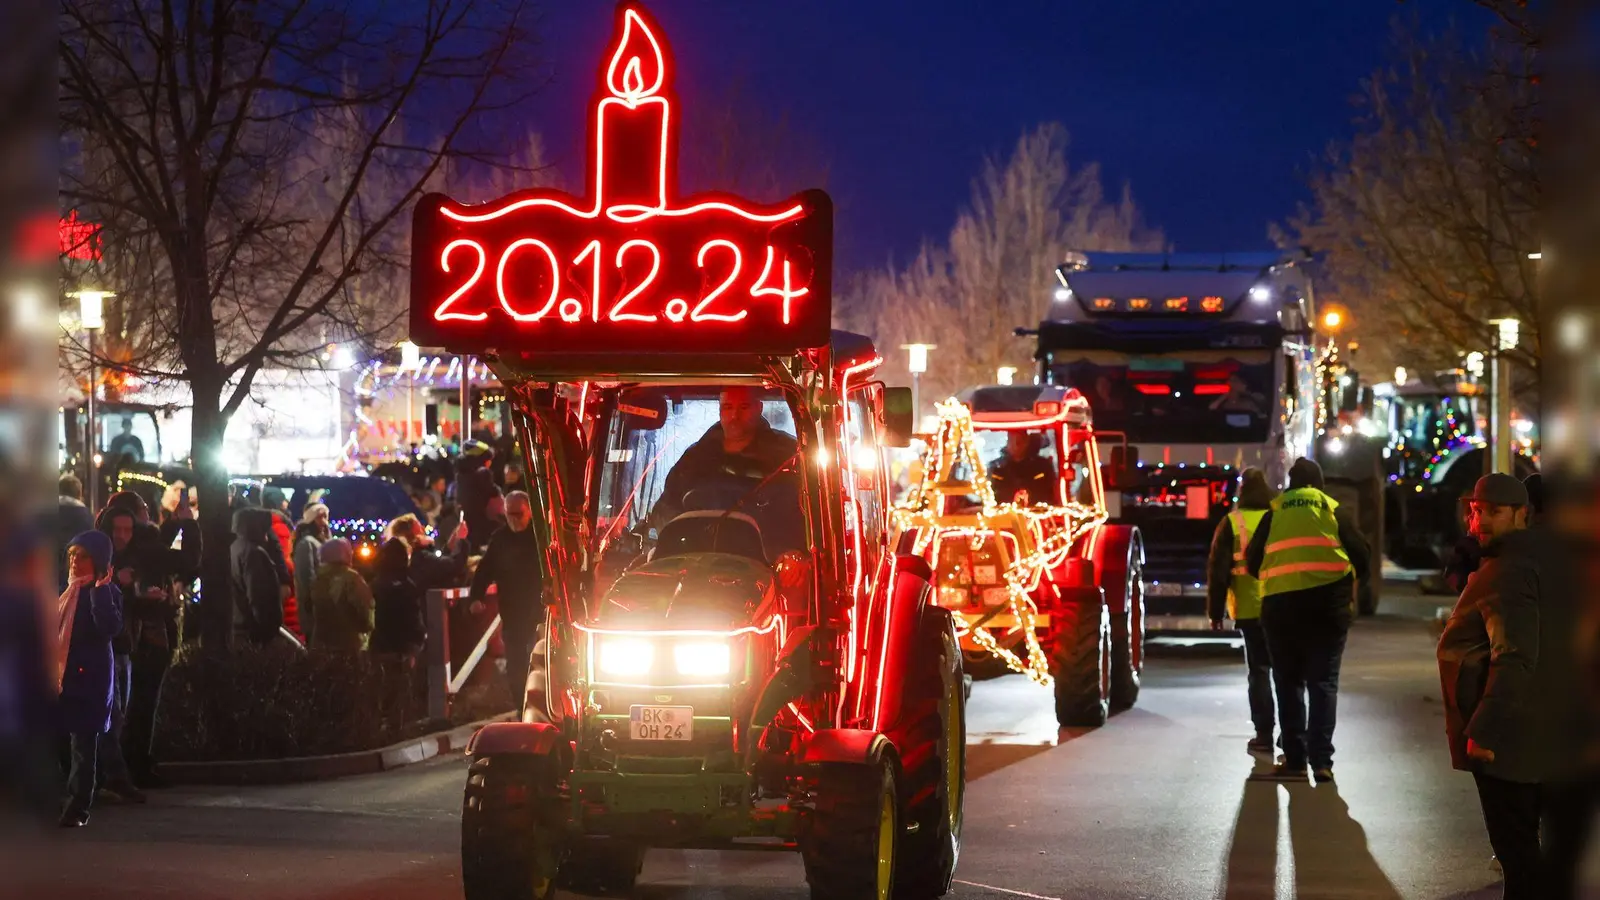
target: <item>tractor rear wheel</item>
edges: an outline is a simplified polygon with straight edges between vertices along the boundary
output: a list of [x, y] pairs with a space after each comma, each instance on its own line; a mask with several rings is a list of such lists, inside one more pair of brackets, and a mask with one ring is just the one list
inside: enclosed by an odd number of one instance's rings
[[1109, 608], [1100, 589], [1077, 591], [1075, 597], [1065, 598], [1057, 617], [1051, 652], [1051, 671], [1055, 684], [1055, 701], [1058, 723], [1065, 727], [1097, 727], [1104, 724], [1109, 714], [1111, 679], [1111, 628]]
[[525, 755], [480, 756], [470, 764], [461, 817], [461, 857], [464, 900], [549, 900], [555, 896], [555, 879], [562, 852], [561, 828], [556, 820], [561, 815], [550, 758]]
[[811, 812], [802, 854], [812, 900], [891, 900], [902, 825], [895, 766], [892, 760], [881, 756], [867, 764], [828, 763], [817, 767], [815, 809]]

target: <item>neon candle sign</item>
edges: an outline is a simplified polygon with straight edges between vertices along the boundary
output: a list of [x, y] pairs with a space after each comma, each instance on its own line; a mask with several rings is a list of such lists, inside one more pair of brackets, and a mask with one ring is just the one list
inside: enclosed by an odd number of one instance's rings
[[466, 205], [437, 194], [424, 197], [415, 212], [412, 258], [411, 338], [416, 342], [474, 352], [487, 349], [517, 352], [790, 352], [827, 343], [831, 309], [831, 201], [822, 191], [808, 191], [776, 204], [759, 204], [723, 192], [680, 197], [677, 188], [678, 102], [672, 86], [673, 59], [656, 23], [636, 2], [617, 5], [616, 30], [590, 109], [587, 190], [583, 197], [547, 190], [528, 190], [479, 205]]

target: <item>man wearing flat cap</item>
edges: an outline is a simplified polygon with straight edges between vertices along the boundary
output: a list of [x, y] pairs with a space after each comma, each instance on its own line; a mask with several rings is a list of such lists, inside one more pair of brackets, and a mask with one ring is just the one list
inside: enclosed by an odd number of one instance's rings
[[1541, 552], [1538, 534], [1527, 530], [1530, 497], [1525, 486], [1510, 475], [1498, 473], [1481, 478], [1467, 499], [1469, 528], [1482, 546], [1482, 563], [1468, 580], [1446, 624], [1437, 648], [1448, 740], [1454, 768], [1473, 773], [1490, 842], [1504, 872], [1506, 900], [1546, 897], [1540, 883], [1540, 793], [1544, 772], [1536, 719], [1540, 692], [1550, 689], [1540, 663], [1540, 627]]

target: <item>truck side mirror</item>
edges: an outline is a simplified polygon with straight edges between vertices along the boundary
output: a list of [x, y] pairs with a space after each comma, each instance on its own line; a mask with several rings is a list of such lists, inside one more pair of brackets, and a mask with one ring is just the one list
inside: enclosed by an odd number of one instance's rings
[[915, 413], [912, 402], [913, 396], [910, 388], [902, 387], [884, 387], [883, 392], [883, 407], [885, 431], [882, 443], [887, 446], [901, 448], [911, 446], [915, 424]]

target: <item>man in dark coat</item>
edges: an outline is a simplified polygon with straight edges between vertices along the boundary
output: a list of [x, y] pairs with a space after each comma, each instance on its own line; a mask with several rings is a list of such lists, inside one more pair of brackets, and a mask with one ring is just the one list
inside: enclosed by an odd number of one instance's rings
[[1006, 452], [990, 463], [988, 473], [997, 503], [1014, 503], [1019, 492], [1026, 491], [1028, 504], [1044, 503], [1053, 505], [1059, 502], [1059, 487], [1060, 475], [1055, 464], [1039, 452], [1037, 435], [1026, 431], [1010, 431], [1007, 436]]
[[489, 586], [495, 585], [505, 651], [506, 675], [513, 700], [520, 708], [524, 699], [530, 656], [545, 616], [542, 582], [542, 549], [531, 526], [532, 516], [531, 501], [526, 493], [514, 492], [506, 498], [506, 524], [493, 534], [475, 572], [470, 591], [470, 611], [474, 616], [482, 613]]
[[696, 443], [688, 448], [667, 476], [662, 494], [653, 512], [653, 519], [662, 524], [684, 511], [684, 500], [691, 491], [724, 475], [758, 479], [771, 475], [795, 455], [797, 439], [774, 430], [763, 416], [761, 393], [751, 386], [729, 386], [720, 395], [719, 423], [711, 427]]
[[99, 531], [89, 531], [74, 537], [68, 545], [70, 582], [63, 598], [59, 627], [70, 630], [69, 645], [59, 674], [61, 730], [70, 740], [71, 758], [67, 799], [59, 823], [64, 827], [80, 827], [88, 823], [95, 787], [99, 737], [110, 730], [114, 687], [112, 640], [123, 628], [121, 595], [111, 580], [112, 540]]
[[272, 521], [270, 512], [257, 507], [238, 510], [234, 518], [235, 539], [230, 549], [231, 578], [234, 601], [234, 639], [263, 647], [276, 639], [283, 624], [283, 606], [277, 569], [267, 548], [269, 541], [276, 542], [271, 533]]
[[1473, 772], [1491, 845], [1504, 871], [1507, 900], [1544, 898], [1540, 868], [1540, 785], [1544, 776], [1537, 711], [1542, 693], [1562, 689], [1541, 672], [1541, 575], [1543, 551], [1538, 534], [1527, 529], [1528, 492], [1523, 485], [1510, 475], [1495, 473], [1479, 479], [1469, 501], [1471, 529], [1484, 549], [1480, 568], [1472, 574], [1446, 624], [1437, 648], [1448, 741], [1454, 769]]

